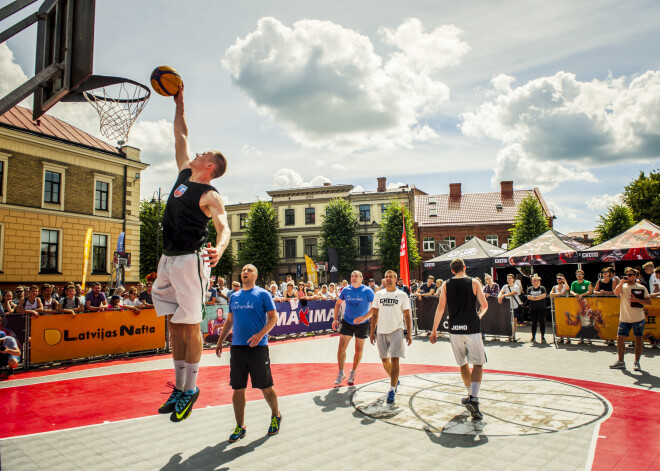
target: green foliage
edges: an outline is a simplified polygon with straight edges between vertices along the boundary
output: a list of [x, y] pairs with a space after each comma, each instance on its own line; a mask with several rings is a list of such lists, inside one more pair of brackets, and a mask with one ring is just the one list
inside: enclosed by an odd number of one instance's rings
[[390, 269], [395, 271], [400, 274], [400, 251], [402, 232], [403, 227], [402, 214], [405, 216], [406, 228], [406, 236], [408, 251], [409, 263], [411, 267], [415, 267], [420, 263], [421, 259], [413, 225], [413, 219], [407, 207], [403, 206], [403, 214], [401, 203], [397, 200], [392, 199], [387, 207], [381, 222], [381, 226], [377, 235], [377, 254], [380, 259], [383, 272]]
[[[234, 255], [232, 243], [230, 242], [216, 266], [212, 268], [211, 273], [212, 276], [221, 277], [225, 277], [228, 284], [229, 283], [233, 271], [237, 262]], [[217, 243], [217, 232], [212, 221], [209, 221], [208, 226], [209, 235], [207, 241], [214, 245]]]
[[[141, 200], [139, 217], [140, 221], [140, 260], [139, 275], [142, 280], [146, 275], [157, 270], [157, 266], [163, 246], [162, 231], [159, 230], [159, 222], [162, 217], [165, 206], [165, 201], [161, 201], [160, 204], [152, 204], [145, 200]], [[159, 246], [157, 243], [157, 236], [160, 240]], [[159, 250], [157, 254], [157, 245]]]
[[261, 201], [257, 201], [251, 205], [247, 220], [246, 235], [242, 249], [239, 251], [238, 256], [241, 265], [250, 264], [254, 265], [259, 271], [259, 280], [263, 283], [275, 269], [279, 262], [279, 255], [280, 251], [279, 247], [277, 230], [279, 226], [278, 215], [271, 202]]
[[512, 241], [509, 249], [517, 247], [541, 235], [549, 229], [548, 222], [544, 216], [542, 208], [537, 199], [532, 193], [522, 200], [515, 218], [515, 223], [513, 228], [509, 229], [512, 237]]
[[338, 260], [338, 272], [340, 276], [347, 276], [355, 269], [358, 256], [357, 235], [357, 215], [348, 201], [340, 198], [335, 198], [328, 203], [325, 214], [322, 217], [322, 222], [319, 237], [318, 252], [317, 261], [328, 261], [328, 248], [333, 247], [337, 250]]
[[624, 188], [623, 197], [623, 201], [631, 210], [635, 222], [646, 219], [660, 226], [660, 172], [657, 170], [650, 172], [647, 178], [644, 172], [640, 172], [639, 177]]
[[627, 207], [623, 205], [615, 205], [611, 206], [606, 215], [599, 216], [600, 222], [596, 229], [598, 236], [593, 243], [598, 244], [610, 239], [620, 234], [634, 225], [634, 221], [633, 212]]

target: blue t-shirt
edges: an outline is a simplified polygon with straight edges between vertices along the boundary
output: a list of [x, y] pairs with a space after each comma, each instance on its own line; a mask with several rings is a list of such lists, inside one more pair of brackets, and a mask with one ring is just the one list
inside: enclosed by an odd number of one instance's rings
[[[248, 345], [248, 339], [261, 330], [267, 324], [267, 312], [277, 309], [269, 292], [262, 288], [255, 286], [253, 289], [246, 291], [242, 289], [238, 292], [234, 293], [230, 298], [229, 309], [233, 316], [233, 330], [232, 345]], [[263, 346], [268, 346], [267, 335], [264, 335], [258, 345]]]
[[339, 298], [344, 301], [346, 305], [344, 315], [344, 319], [351, 324], [354, 324], [354, 319], [367, 314], [370, 308], [370, 304], [374, 299], [374, 291], [369, 288], [368, 286], [362, 285], [358, 288], [354, 288], [351, 284], [341, 291]]

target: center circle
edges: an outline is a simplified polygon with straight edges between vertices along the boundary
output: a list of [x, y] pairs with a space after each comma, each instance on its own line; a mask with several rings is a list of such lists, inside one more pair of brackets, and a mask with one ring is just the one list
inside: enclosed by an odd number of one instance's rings
[[486, 373], [482, 381], [479, 395], [480, 409], [484, 416], [482, 420], [475, 420], [461, 403], [461, 399], [468, 395], [460, 375], [455, 373], [428, 373], [401, 377], [394, 404], [385, 403], [389, 385], [389, 379], [372, 382], [355, 389], [351, 397], [351, 404], [363, 415], [394, 425], [427, 431], [460, 435], [517, 436], [559, 432], [585, 426], [604, 419], [610, 411], [608, 403], [603, 397], [589, 390], [559, 381], [522, 375]]

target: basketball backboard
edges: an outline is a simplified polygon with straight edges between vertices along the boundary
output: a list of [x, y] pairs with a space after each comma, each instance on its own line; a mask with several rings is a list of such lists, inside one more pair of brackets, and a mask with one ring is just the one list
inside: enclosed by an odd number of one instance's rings
[[[95, 0], [45, 0], [36, 12], [28, 16], [0, 34], [0, 43], [37, 22], [37, 40], [35, 70], [35, 76], [4, 97], [0, 98], [0, 114], [4, 113], [34, 92], [33, 119], [37, 119], [79, 85], [93, 74], [93, 56]], [[0, 10], [0, 22], [36, 1], [35, 0], [16, 0]]]

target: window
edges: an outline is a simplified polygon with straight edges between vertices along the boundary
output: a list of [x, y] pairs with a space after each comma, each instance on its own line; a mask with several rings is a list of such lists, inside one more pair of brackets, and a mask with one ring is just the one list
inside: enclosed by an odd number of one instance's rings
[[425, 237], [423, 240], [423, 251], [434, 251], [435, 249], [435, 241], [433, 237]]
[[67, 167], [44, 162], [43, 165], [43, 175], [42, 179], [43, 183], [43, 190], [42, 209], [63, 210], [65, 183], [65, 171]]
[[4, 234], [5, 232], [4, 223], [0, 223], [0, 273], [4, 272], [3, 271], [4, 251]]
[[94, 176], [94, 195], [95, 193], [93, 214], [97, 215], [110, 217], [112, 213], [112, 186], [114, 178], [103, 174], [99, 174], [95, 173]]
[[296, 239], [285, 239], [284, 242], [284, 258], [295, 258], [296, 256]]
[[362, 222], [369, 222], [371, 217], [370, 212], [370, 205], [359, 205], [359, 221]]
[[305, 239], [304, 240], [304, 254], [309, 256], [310, 257], [315, 257], [317, 254], [317, 239], [315, 238], [307, 238]]
[[372, 235], [366, 236], [359, 236], [359, 254], [362, 256], [372, 255]]
[[101, 211], [108, 211], [108, 204], [109, 186], [108, 182], [96, 181], [95, 188], [95, 209]]
[[383, 203], [382, 205], [381, 203], [381, 216], [384, 215], [387, 209], [388, 205], [387, 203]]
[[247, 226], [248, 213], [240, 213], [239, 216], [239, 228], [241, 229], [245, 229]]
[[435, 207], [430, 207], [429, 210], [429, 216], [432, 217], [437, 217], [437, 208]]
[[465, 236], [465, 242], [467, 242], [474, 238], [476, 236], [472, 235], [467, 235], [469, 236]]
[[285, 209], [285, 225], [288, 226], [295, 225], [295, 210], [293, 209]]
[[40, 271], [47, 273], [57, 273], [58, 269], [59, 253], [59, 230], [42, 229], [41, 236], [41, 254]]
[[456, 246], [456, 242], [455, 237], [451, 236], [449, 236], [444, 239], [448, 246], [450, 250], [455, 248]]
[[8, 160], [9, 154], [0, 153], [0, 203], [6, 203], [7, 174], [7, 170]]
[[93, 234], [92, 249], [92, 272], [99, 273], [107, 273], [107, 258], [108, 236], [103, 234]]
[[305, 224], [315, 224], [315, 208], [305, 208]]
[[513, 238], [510, 236], [508, 236], [507, 241], [507, 247], [511, 247], [512, 241], [513, 243]]
[[237, 250], [239, 253], [244, 249], [245, 243], [244, 241], [237, 241]]
[[486, 242], [496, 246], [498, 246], [498, 236], [496, 235], [487, 235], [486, 238]]

